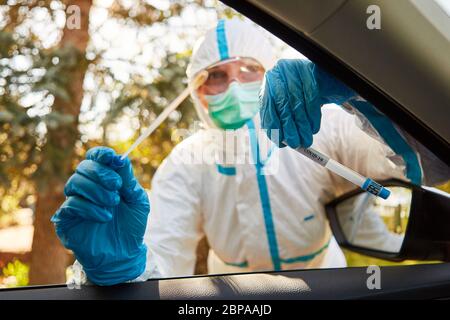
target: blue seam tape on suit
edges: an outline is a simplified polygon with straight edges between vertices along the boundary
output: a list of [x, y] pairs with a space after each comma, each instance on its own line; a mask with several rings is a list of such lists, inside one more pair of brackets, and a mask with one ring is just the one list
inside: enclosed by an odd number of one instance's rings
[[248, 267], [248, 262], [246, 261], [239, 263], [223, 262], [227, 265], [235, 267], [244, 268]]
[[281, 261], [279, 255], [278, 246], [275, 232], [275, 228], [272, 214], [271, 209], [268, 189], [267, 184], [265, 177], [262, 172], [263, 166], [260, 161], [259, 151], [259, 147], [256, 135], [255, 128], [253, 121], [249, 120], [247, 123], [249, 130], [250, 141], [252, 150], [252, 156], [255, 162], [256, 174], [260, 196], [267, 237], [272, 261], [275, 271], [281, 270]]
[[284, 259], [281, 260], [282, 263], [291, 264], [289, 263], [307, 262], [314, 259], [315, 257], [319, 255], [325, 250], [328, 248], [330, 241], [329, 239], [328, 241], [325, 245], [315, 252], [314, 252], [310, 254], [296, 257]]
[[219, 173], [224, 174], [222, 175], [232, 176], [236, 175], [236, 168], [234, 167], [225, 167], [219, 164], [216, 164], [217, 169]]
[[[281, 262], [287, 264], [297, 263], [302, 262], [307, 262], [314, 259], [316, 257], [322, 253], [329, 247], [330, 239], [325, 245], [318, 250], [310, 254], [284, 259], [280, 259]], [[225, 264], [230, 266], [244, 268], [248, 267], [248, 263], [249, 262], [245, 261], [240, 263], [236, 263], [224, 262]]]
[[222, 19], [221, 21], [220, 19], [216, 28], [216, 32], [218, 49], [220, 57], [220, 60], [224, 60], [229, 58], [228, 46], [227, 44], [225, 30], [225, 21]]

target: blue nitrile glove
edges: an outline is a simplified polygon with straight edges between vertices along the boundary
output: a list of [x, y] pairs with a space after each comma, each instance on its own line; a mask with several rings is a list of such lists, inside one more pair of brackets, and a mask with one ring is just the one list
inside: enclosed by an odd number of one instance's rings
[[147, 194], [138, 182], [134, 176], [130, 160], [126, 157], [122, 162], [112, 149], [104, 147], [96, 147], [87, 152], [86, 159], [80, 163], [66, 184], [64, 191], [67, 198], [51, 220], [55, 225], [57, 234], [64, 246], [74, 252], [76, 258], [82, 265], [89, 280], [98, 285], [111, 285], [134, 279], [144, 272], [146, 264], [146, 253], [147, 249], [143, 241], [150, 206]]
[[319, 131], [321, 120], [321, 106], [330, 103], [341, 104], [356, 96], [355, 92], [308, 60], [295, 60], [279, 60], [275, 67], [266, 73], [265, 82], [261, 96], [261, 112], [260, 112], [262, 128], [267, 129], [268, 137], [280, 147], [285, 147], [284, 142], [292, 148], [312, 146], [313, 135]]

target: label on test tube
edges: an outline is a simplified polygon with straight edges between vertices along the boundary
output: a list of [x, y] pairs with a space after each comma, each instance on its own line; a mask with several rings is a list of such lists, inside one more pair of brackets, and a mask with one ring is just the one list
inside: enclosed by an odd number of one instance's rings
[[297, 148], [296, 150], [315, 162], [323, 166], [325, 166], [329, 160], [329, 157], [315, 150], [310, 149], [306, 148]]

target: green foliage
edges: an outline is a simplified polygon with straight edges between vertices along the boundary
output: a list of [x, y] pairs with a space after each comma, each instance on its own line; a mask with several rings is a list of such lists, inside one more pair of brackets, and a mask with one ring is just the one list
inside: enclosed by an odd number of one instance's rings
[[439, 186], [437, 188], [442, 190], [448, 193], [450, 193], [450, 181], [447, 181], [446, 183]]
[[29, 88], [30, 79], [23, 70], [13, 68], [10, 62], [13, 58], [22, 57], [27, 53], [32, 51], [33, 46], [30, 42], [23, 38], [14, 37], [12, 33], [0, 30], [0, 58], [2, 62], [0, 65], [0, 164], [0, 184], [9, 187], [13, 176], [21, 175], [26, 169], [34, 163], [34, 155], [33, 150], [37, 142], [34, 135], [38, 123], [37, 119], [33, 119], [27, 114], [27, 110], [20, 104], [20, 98]]
[[28, 195], [31, 190], [29, 180], [36, 169], [38, 158], [39, 139], [36, 132], [40, 119], [30, 117], [27, 112], [27, 108], [23, 107], [20, 100], [25, 93], [30, 91], [30, 84], [32, 80], [24, 70], [14, 68], [10, 62], [14, 57], [24, 57], [36, 52], [31, 41], [5, 30], [0, 30], [0, 137], [0, 214], [9, 214], [17, 209], [20, 199]]
[[[150, 84], [146, 83], [140, 77], [134, 77], [132, 81], [120, 85], [120, 96], [111, 104], [111, 108], [103, 122], [105, 133], [109, 126], [116, 123], [126, 111], [131, 111], [139, 121], [140, 127], [133, 138], [127, 141], [112, 141], [107, 143], [118, 152], [124, 152], [139, 135], [142, 130], [147, 128], [150, 124], [167, 105], [181, 93], [187, 85], [185, 71], [189, 57], [177, 54], [169, 54], [158, 71], [159, 76]], [[131, 157], [136, 164], [135, 169], [140, 178], [141, 182], [145, 187], [149, 187], [152, 176], [161, 162], [170, 152], [176, 143], [172, 138], [173, 131], [178, 128], [188, 128], [193, 122], [196, 116], [192, 102], [187, 98], [178, 109], [180, 118], [168, 119], [148, 138], [132, 153]]]
[[[170, 101], [176, 98], [187, 85], [185, 73], [188, 57], [174, 54], [169, 54], [166, 60], [162, 61], [162, 65], [158, 70], [158, 75], [152, 83], [147, 83], [139, 76], [134, 76], [128, 83], [117, 83], [116, 87], [119, 91], [119, 97], [111, 104], [110, 109], [103, 121], [103, 126], [107, 131], [107, 126], [115, 122], [128, 110], [132, 110], [143, 127], [149, 125], [154, 118], [165, 108]], [[187, 100], [179, 109], [183, 115], [184, 119], [189, 122], [193, 120], [192, 104]]]
[[[45, 73], [38, 80], [33, 83], [33, 91], [38, 92], [42, 92], [45, 94], [44, 98], [50, 95], [54, 97], [58, 97], [64, 101], [70, 101], [71, 97], [68, 88], [71, 80], [69, 76], [74, 69], [85, 69], [87, 61], [74, 47], [69, 45], [61, 48], [57, 47], [49, 50], [40, 50], [38, 55], [34, 57], [34, 63], [33, 68], [45, 71]], [[68, 120], [60, 119], [64, 122]], [[68, 121], [73, 122], [73, 118]]]
[[[8, 14], [4, 28], [6, 30], [14, 30], [16, 27], [21, 25], [27, 18], [31, 10], [37, 7], [42, 8], [46, 8], [52, 13], [54, 12], [50, 9], [52, 2], [55, 3], [55, 0], [23, 0], [13, 1], [1, 0], [0, 5], [8, 7]], [[63, 0], [64, 3], [67, 0]]]
[[[133, 3], [125, 5], [123, 1], [117, 0], [112, 3], [110, 10], [110, 15], [115, 18], [124, 19], [132, 23], [142, 26], [147, 26], [158, 22], [162, 22], [166, 19], [173, 16], [178, 16], [183, 9], [183, 5], [178, 2], [171, 3], [167, 10], [161, 10], [157, 8], [149, 3], [142, 1], [136, 1]], [[202, 1], [194, 1], [201, 5]]]
[[[0, 46], [1, 57], [0, 72], [1, 77], [0, 86], [0, 194], [10, 194], [15, 193], [17, 197], [29, 195], [27, 192], [18, 193], [19, 186], [31, 192], [32, 184], [43, 185], [48, 177], [63, 173], [61, 168], [63, 153], [59, 157], [49, 158], [55, 160], [42, 164], [42, 149], [46, 142], [45, 134], [48, 128], [55, 130], [62, 127], [73, 125], [75, 120], [73, 116], [56, 110], [52, 110], [52, 102], [57, 98], [66, 101], [71, 100], [67, 89], [70, 79], [62, 75], [68, 74], [71, 69], [79, 68], [85, 60], [71, 47], [44, 49], [38, 49], [30, 39], [20, 37], [7, 31], [0, 30], [0, 38], [8, 40]], [[29, 68], [23, 71], [23, 66], [16, 67], [12, 61], [19, 58], [28, 62]], [[24, 104], [24, 97], [39, 97], [38, 103]], [[0, 199], [0, 214], [5, 212], [3, 203], [5, 198]]]
[[[33, 193], [33, 189], [47, 187], [50, 178], [59, 178], [64, 181], [91, 145], [110, 143], [104, 139], [96, 141], [77, 141], [76, 158], [68, 157], [72, 151], [60, 147], [60, 139], [54, 140], [49, 139], [49, 131], [58, 131], [76, 141], [81, 137], [76, 125], [79, 119], [64, 104], [69, 105], [72, 97], [69, 87], [72, 81], [71, 76], [74, 70], [88, 70], [99, 84], [93, 92], [87, 92], [92, 98], [92, 104], [88, 111], [94, 107], [98, 94], [107, 93], [111, 100], [111, 107], [104, 116], [103, 125], [105, 129], [127, 110], [138, 110], [137, 116], [143, 128], [164, 108], [166, 102], [174, 98], [184, 86], [187, 55], [176, 56], [167, 52], [168, 58], [163, 60], [159, 69], [147, 65], [148, 70], [157, 76], [151, 84], [133, 73], [129, 82], [124, 83], [117, 79], [110, 69], [101, 65], [103, 52], [91, 52], [95, 58], [87, 59], [72, 47], [56, 45], [49, 47], [43, 45], [44, 39], [33, 33], [26, 23], [36, 10], [46, 11], [58, 32], [63, 32], [62, 28], [55, 23], [56, 13], [64, 13], [65, 1], [19, 1], [11, 3], [0, 2], [2, 8], [0, 21], [0, 215], [10, 213], [17, 209], [22, 199]], [[133, 26], [137, 29], [150, 26], [155, 23], [164, 24], [168, 19], [179, 15], [187, 5], [201, 6], [203, 1], [186, 0], [173, 2], [167, 10], [160, 10], [144, 1], [131, 2], [116, 0], [109, 9], [109, 17], [122, 21], [123, 25]], [[152, 149], [152, 158], [144, 157], [140, 159], [148, 165], [143, 170], [151, 169], [145, 176], [148, 183], [156, 167], [168, 153], [173, 145], [170, 138], [172, 130], [177, 123], [182, 126], [191, 121], [193, 116], [188, 101], [181, 108], [183, 114], [182, 118], [162, 126], [151, 140], [157, 147]], [[111, 98], [113, 91], [119, 94], [117, 98]], [[21, 60], [19, 64], [12, 62]]]
[[376, 258], [360, 254], [344, 249], [343, 249], [347, 262], [348, 267], [363, 267], [371, 265], [386, 266], [392, 266], [411, 265], [420, 264], [439, 263], [439, 261], [427, 261], [407, 260], [399, 262], [394, 262]]
[[4, 278], [8, 278], [5, 284], [9, 287], [14, 287], [27, 286], [29, 282], [29, 266], [23, 263], [16, 259], [14, 259], [13, 262], [8, 263], [6, 267], [2, 270]]

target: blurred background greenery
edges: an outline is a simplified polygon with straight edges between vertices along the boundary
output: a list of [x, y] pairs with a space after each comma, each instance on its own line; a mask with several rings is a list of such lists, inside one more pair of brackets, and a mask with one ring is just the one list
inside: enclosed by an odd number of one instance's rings
[[[185, 71], [194, 41], [219, 18], [232, 16], [237, 14], [215, 0], [135, 0], [0, 0], [0, 233], [0, 286], [14, 286], [65, 282], [66, 267], [73, 262], [73, 256], [61, 246], [49, 219], [64, 200], [63, 189], [65, 182], [88, 149], [97, 145], [107, 145], [122, 153], [140, 133], [186, 85]], [[132, 154], [135, 171], [145, 188], [150, 188], [153, 173], [178, 141], [171, 138], [175, 128], [191, 128], [196, 117], [190, 101], [186, 100], [166, 122]], [[387, 264], [347, 252], [350, 265]], [[74, 28], [72, 19], [77, 12], [72, 10], [74, 5], [80, 9], [80, 24]], [[199, 256], [203, 259], [208, 246], [203, 240]], [[204, 267], [198, 266], [197, 272], [205, 272]]]
[[[60, 283], [65, 281], [65, 268], [73, 262], [73, 257], [59, 243], [49, 219], [64, 200], [63, 185], [87, 150], [95, 145], [108, 145], [122, 153], [139, 134], [141, 129], [147, 127], [169, 101], [176, 97], [186, 86], [185, 70], [193, 42], [220, 17], [234, 15], [233, 11], [213, 0], [148, 1], [108, 0], [66, 0], [62, 1], [44, 0], [39, 1], [1, 0], [0, 5], [0, 230], [12, 230], [0, 236], [0, 269], [10, 285]], [[143, 186], [149, 189], [153, 173], [177, 141], [171, 138], [174, 128], [188, 128], [193, 122], [195, 114], [190, 101], [186, 100], [176, 112], [148, 139], [131, 155]], [[28, 245], [9, 245], [20, 236], [32, 238]], [[17, 281], [10, 280], [15, 276]]]

